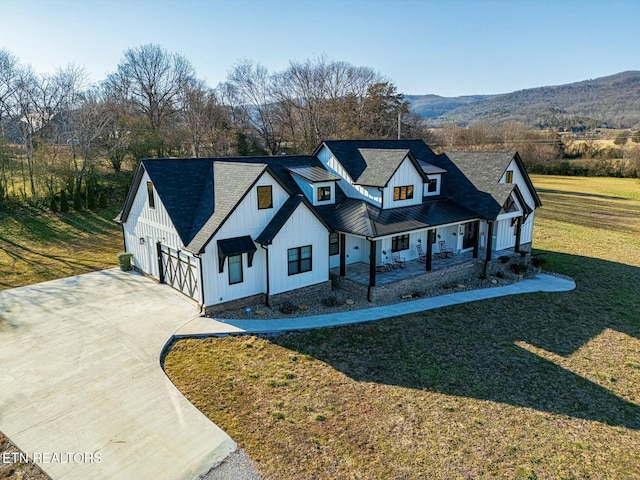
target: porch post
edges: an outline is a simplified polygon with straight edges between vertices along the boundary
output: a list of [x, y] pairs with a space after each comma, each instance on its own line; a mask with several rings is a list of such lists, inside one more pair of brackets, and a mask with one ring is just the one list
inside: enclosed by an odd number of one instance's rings
[[488, 264], [491, 260], [492, 242], [493, 229], [494, 225], [494, 221], [488, 219], [488, 231], [487, 246], [486, 257], [484, 265], [483, 274], [486, 276]]
[[426, 246], [426, 257], [425, 262], [426, 266], [425, 267], [426, 271], [432, 271], [432, 249], [433, 241], [435, 234], [435, 230], [428, 230], [427, 232], [426, 241], [427, 245]]
[[156, 250], [158, 266], [158, 273], [159, 283], [164, 283], [164, 274], [162, 258], [162, 246], [161, 241], [157, 241], [156, 246]]
[[369, 240], [370, 250], [370, 274], [369, 287], [375, 287], [376, 285], [376, 244], [375, 240]]
[[343, 277], [346, 276], [346, 235], [343, 233], [339, 233], [339, 238], [340, 260], [340, 268], [339, 275]]
[[494, 221], [488, 221], [488, 230], [487, 247], [487, 251], [486, 256], [487, 262], [491, 261], [492, 247], [493, 239], [492, 241], [494, 226]]
[[474, 229], [474, 233], [475, 239], [473, 251], [473, 258], [478, 258], [479, 251], [480, 233], [480, 220], [479, 220], [475, 222]]
[[520, 253], [521, 233], [522, 221], [522, 217], [517, 217], [516, 222], [515, 243], [514, 252], [518, 253], [519, 251]]

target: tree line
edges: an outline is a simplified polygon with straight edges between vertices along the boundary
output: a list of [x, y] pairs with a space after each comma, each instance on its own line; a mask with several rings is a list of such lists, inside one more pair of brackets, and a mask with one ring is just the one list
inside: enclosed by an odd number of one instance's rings
[[324, 139], [349, 138], [397, 138], [399, 128], [404, 137], [420, 137], [426, 135], [421, 119], [410, 113], [408, 103], [392, 82], [372, 69], [321, 57], [291, 62], [283, 72], [271, 72], [261, 65], [247, 60], [240, 61], [230, 70], [225, 81], [213, 88], [197, 77], [194, 67], [185, 56], [168, 51], [159, 45], [149, 44], [126, 50], [116, 68], [97, 84], [88, 85], [84, 68], [71, 64], [46, 75], [37, 73], [5, 49], [0, 49], [0, 201], [9, 200], [44, 202], [53, 198], [59, 202], [62, 191], [72, 199], [81, 196], [88, 205], [89, 190], [96, 191], [98, 171], [105, 166], [118, 173], [127, 162], [134, 163], [141, 158], [170, 156], [195, 157], [250, 155], [307, 154]]

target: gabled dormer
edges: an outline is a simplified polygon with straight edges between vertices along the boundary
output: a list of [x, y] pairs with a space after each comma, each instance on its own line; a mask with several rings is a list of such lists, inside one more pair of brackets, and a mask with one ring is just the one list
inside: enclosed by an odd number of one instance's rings
[[307, 199], [315, 206], [329, 205], [335, 203], [336, 189], [336, 183], [342, 178], [316, 166], [299, 166], [285, 168], [291, 173], [293, 178]]
[[424, 161], [418, 159], [418, 162], [423, 172], [426, 176], [428, 180], [424, 183], [423, 194], [424, 197], [434, 197], [440, 195], [442, 190], [442, 184], [443, 174], [446, 173], [446, 170]]

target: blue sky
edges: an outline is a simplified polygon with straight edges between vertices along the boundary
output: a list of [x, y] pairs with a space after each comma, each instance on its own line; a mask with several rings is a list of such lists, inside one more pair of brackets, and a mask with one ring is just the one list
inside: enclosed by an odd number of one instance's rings
[[155, 42], [170, 51], [183, 54], [192, 62], [199, 76], [212, 87], [225, 80], [228, 70], [241, 59], [250, 59], [274, 71], [284, 70], [290, 60], [301, 60], [320, 55], [357, 65], [371, 67], [392, 81], [405, 94], [436, 94], [445, 96], [504, 93], [526, 88], [567, 83], [608, 75], [627, 70], [640, 70], [638, 23], [640, 16], [640, 1], [636, 0], [422, 0], [305, 0], [152, 0], [0, 0], [0, 45], [42, 74], [72, 62], [85, 67], [94, 82], [116, 69], [125, 49]]

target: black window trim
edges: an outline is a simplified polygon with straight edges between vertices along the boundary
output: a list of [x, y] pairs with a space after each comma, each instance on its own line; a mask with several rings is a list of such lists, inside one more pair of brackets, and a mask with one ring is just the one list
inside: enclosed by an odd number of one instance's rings
[[[260, 185], [262, 186], [257, 186], [256, 193], [257, 196], [258, 210], [264, 210], [273, 208], [273, 192], [272, 185]], [[261, 189], [268, 189], [270, 201], [269, 206], [265, 206], [261, 207], [260, 204], [260, 193]]]
[[[402, 234], [404, 235], [399, 235], [392, 237], [392, 251], [393, 253], [401, 251], [408, 250], [409, 248], [409, 234]], [[399, 248], [399, 246], [403, 247], [405, 248]]]
[[[287, 266], [288, 276], [309, 272], [313, 270], [313, 266], [312, 245], [303, 245], [305, 246], [296, 247], [287, 249]], [[309, 268], [306, 270], [302, 270], [302, 249], [309, 247]], [[297, 258], [294, 262], [289, 260], [289, 252], [293, 250], [297, 250], [298, 252]], [[296, 267], [296, 271], [292, 272], [290, 270], [290, 265], [295, 262], [297, 263]], [[307, 261], [307, 258], [303, 259]]]
[[[319, 186], [318, 188], [317, 186], [316, 201], [319, 202], [324, 202], [331, 201], [331, 186]], [[324, 197], [326, 191], [326, 197], [328, 198], [320, 198], [321, 194], [322, 191], [323, 197]]]
[[[414, 185], [406, 185], [402, 186], [398, 186], [394, 187], [393, 193], [393, 197], [394, 201], [399, 201], [410, 200], [414, 198]], [[404, 192], [405, 198], [402, 198]]]
[[152, 182], [150, 181], [146, 181], [147, 187], [147, 192], [148, 198], [149, 208], [155, 210], [155, 200], [154, 187]]
[[[243, 264], [242, 254], [237, 254], [239, 255], [232, 255], [228, 257], [228, 275], [229, 285], [234, 285], [238, 284], [243, 283], [244, 279]], [[231, 280], [231, 269], [230, 265], [231, 263], [231, 259], [236, 257], [239, 257], [240, 261], [240, 280], [233, 282]]]

